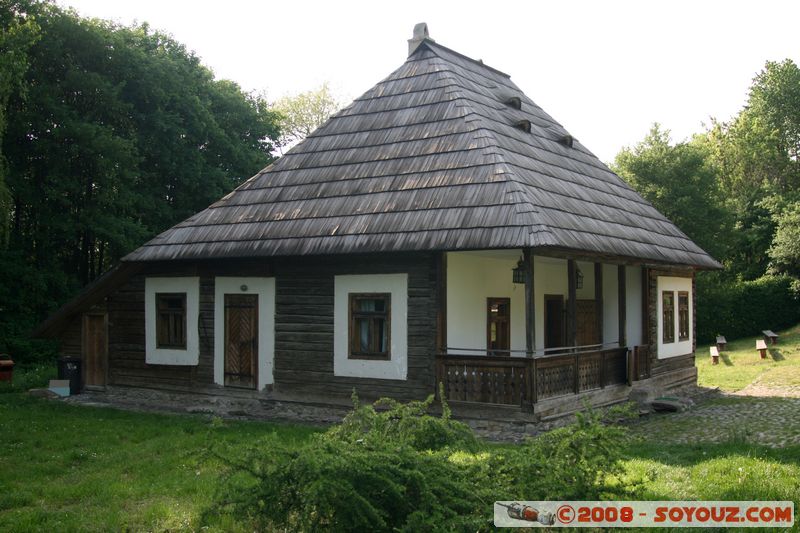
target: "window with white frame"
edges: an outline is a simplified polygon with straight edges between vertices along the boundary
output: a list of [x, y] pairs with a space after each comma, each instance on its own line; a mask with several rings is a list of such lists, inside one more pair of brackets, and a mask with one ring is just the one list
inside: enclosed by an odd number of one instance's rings
[[340, 275], [334, 277], [334, 375], [339, 376], [403, 380], [407, 379], [408, 314], [408, 274], [393, 274]]
[[179, 365], [197, 365], [199, 360], [199, 334], [198, 330], [199, 312], [199, 277], [152, 277], [145, 280], [145, 319], [146, 355], [145, 359], [147, 364]]
[[658, 276], [657, 280], [658, 296], [657, 300], [658, 334], [658, 358], [664, 358], [691, 354], [693, 350], [692, 311], [692, 278], [686, 277]]

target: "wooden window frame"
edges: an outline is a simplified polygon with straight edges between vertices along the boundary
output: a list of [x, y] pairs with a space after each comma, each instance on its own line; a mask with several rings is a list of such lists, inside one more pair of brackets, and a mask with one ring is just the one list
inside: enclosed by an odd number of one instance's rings
[[[662, 315], [661, 319], [662, 323], [662, 344], [671, 344], [675, 342], [676, 325], [675, 322], [675, 291], [669, 290], [663, 290], [661, 293], [661, 307]], [[668, 294], [670, 298], [670, 304], [668, 310], [665, 300]]]
[[[678, 316], [678, 340], [681, 342], [690, 340], [690, 332], [691, 328], [690, 319], [689, 291], [679, 291], [677, 300]], [[684, 299], [685, 304], [681, 303]]]
[[[156, 348], [161, 349], [187, 349], [187, 316], [188, 312], [187, 293], [183, 292], [155, 292], [155, 306]], [[162, 309], [161, 302], [167, 299], [175, 299], [177, 298], [181, 299], [182, 305], [180, 311], [172, 309]], [[174, 331], [173, 325], [175, 320], [180, 320], [182, 323], [182, 338], [171, 338]], [[167, 321], [166, 332], [165, 329], [165, 323], [163, 319], [166, 314]]]
[[[348, 359], [354, 359], [388, 361], [391, 357], [391, 293], [348, 293], [348, 322], [349, 326]], [[358, 319], [370, 319], [370, 337], [374, 339], [375, 333], [375, 319], [383, 319], [385, 324], [386, 338], [385, 352], [374, 351], [368, 352], [362, 352], [356, 349], [359, 345], [358, 340], [359, 336], [356, 327]], [[355, 301], [362, 299], [382, 299], [385, 303], [385, 311], [356, 311]]]

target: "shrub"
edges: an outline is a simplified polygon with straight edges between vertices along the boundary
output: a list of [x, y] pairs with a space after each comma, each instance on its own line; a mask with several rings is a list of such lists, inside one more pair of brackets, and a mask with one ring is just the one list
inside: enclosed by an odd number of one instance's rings
[[426, 414], [434, 399], [404, 404], [385, 399], [372, 406], [361, 406], [354, 396], [354, 409], [343, 422], [299, 448], [291, 449], [270, 438], [254, 446], [242, 460], [222, 459], [229, 454], [214, 452], [229, 468], [213, 508], [206, 514], [206, 520], [219, 513], [248, 518], [258, 529], [304, 531], [481, 531], [491, 529], [492, 505], [495, 500], [596, 499], [620, 493], [620, 456], [625, 429], [604, 424], [597, 413], [579, 414], [577, 424], [529, 440], [521, 446], [495, 446], [479, 442], [468, 427], [451, 419], [444, 401], [440, 418]]
[[[471, 429], [463, 423], [451, 419], [451, 413], [446, 401], [441, 401], [442, 413], [440, 417], [429, 416], [428, 412], [434, 401], [433, 394], [424, 401], [412, 401], [405, 404], [389, 398], [382, 398], [373, 405], [361, 405], [354, 391], [353, 398], [354, 409], [344, 418], [341, 424], [333, 427], [327, 433], [327, 438], [351, 443], [362, 442], [370, 446], [376, 446], [384, 442], [391, 442], [397, 445], [406, 445], [416, 450], [438, 450], [449, 447], [470, 450], [476, 450], [478, 443]], [[441, 389], [440, 397], [444, 397]]]
[[508, 485], [529, 500], [599, 500], [619, 497], [632, 489], [623, 486], [622, 479], [624, 471], [621, 461], [627, 432], [624, 427], [604, 423], [601, 414], [596, 411], [588, 410], [583, 413], [576, 413], [576, 423], [546, 433], [536, 438], [529, 439], [521, 446], [510, 451], [503, 462], [510, 470], [506, 472], [512, 482]]

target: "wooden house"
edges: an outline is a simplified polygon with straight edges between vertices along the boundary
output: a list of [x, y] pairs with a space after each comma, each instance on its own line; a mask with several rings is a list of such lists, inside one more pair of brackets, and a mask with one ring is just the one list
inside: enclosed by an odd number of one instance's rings
[[37, 334], [60, 339], [63, 353], [83, 357], [86, 387], [140, 387], [219, 394], [247, 389], [253, 397], [333, 403], [348, 398], [354, 388], [363, 397], [425, 398], [443, 384], [447, 397], [457, 405], [477, 403], [542, 414], [576, 407], [584, 397], [597, 403], [626, 397], [634, 388], [655, 394], [695, 380], [695, 271], [720, 266], [527, 96], [504, 73], [435, 43], [421, 23], [410, 40], [408, 60], [274, 163], [217, 202], [144, 244], [42, 324]]

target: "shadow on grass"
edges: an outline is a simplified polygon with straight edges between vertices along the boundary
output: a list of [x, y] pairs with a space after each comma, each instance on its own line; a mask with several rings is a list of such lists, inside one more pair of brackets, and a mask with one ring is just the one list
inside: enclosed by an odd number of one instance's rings
[[721, 352], [720, 357], [723, 363], [727, 366], [733, 366], [733, 363], [730, 357], [727, 353], [722, 353]]
[[782, 361], [786, 359], [780, 350], [776, 348], [770, 348], [768, 351], [774, 361]]

